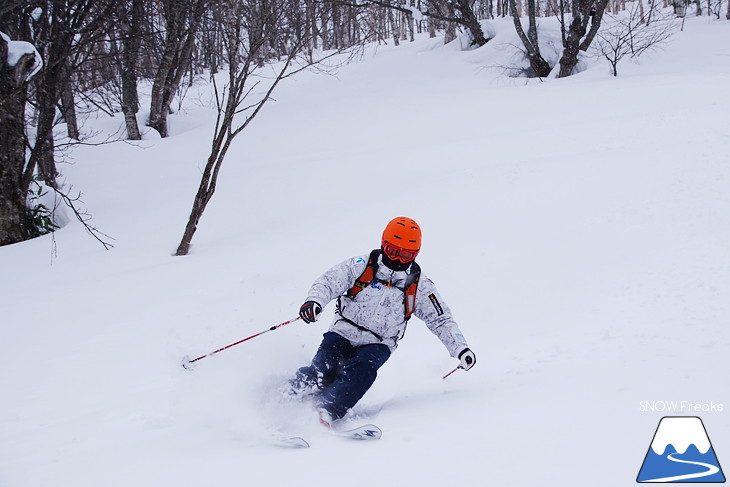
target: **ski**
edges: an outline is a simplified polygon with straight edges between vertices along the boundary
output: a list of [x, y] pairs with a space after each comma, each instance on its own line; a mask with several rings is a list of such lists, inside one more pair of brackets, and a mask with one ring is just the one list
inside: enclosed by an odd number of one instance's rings
[[382, 434], [382, 430], [374, 424], [367, 424], [352, 429], [344, 430], [329, 429], [333, 434], [340, 437], [353, 439], [356, 440], [376, 440], [381, 438]]
[[[382, 434], [382, 430], [374, 424], [367, 424], [355, 428], [339, 430], [338, 429], [326, 428], [329, 433], [340, 438], [356, 440], [377, 440], [381, 438]], [[289, 436], [283, 433], [276, 433], [271, 436], [271, 441], [273, 444], [281, 447], [299, 449], [310, 448], [309, 442], [303, 438], [298, 436]]]
[[309, 448], [310, 445], [304, 438], [296, 436], [289, 436], [282, 434], [278, 433], [272, 436], [272, 442], [278, 446], [290, 448]]
[[319, 423], [333, 435], [358, 440], [367, 440], [380, 439], [382, 435], [382, 430], [374, 424], [366, 424], [355, 428], [345, 429], [345, 423], [334, 421], [330, 413], [323, 408], [318, 408], [319, 419]]

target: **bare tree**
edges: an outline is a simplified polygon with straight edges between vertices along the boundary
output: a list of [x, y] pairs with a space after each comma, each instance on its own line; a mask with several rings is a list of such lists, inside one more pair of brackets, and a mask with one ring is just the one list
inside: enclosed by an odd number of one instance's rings
[[137, 66], [142, 44], [142, 26], [145, 13], [144, 0], [119, 0], [114, 11], [110, 28], [111, 45], [115, 55], [115, 59], [121, 82], [121, 109], [124, 115], [128, 140], [141, 140], [141, 135], [136, 116], [139, 109], [139, 99], [137, 87]]
[[[51, 188], [57, 189], [56, 179], [58, 174], [55, 161], [55, 146], [53, 129], [56, 123], [57, 107], [64, 91], [69, 89], [70, 77], [78, 65], [87, 47], [101, 34], [99, 29], [110, 9], [107, 3], [93, 0], [54, 0], [47, 2], [39, 2], [32, 21], [34, 25], [34, 41], [44, 58], [45, 67], [39, 76], [35, 78], [35, 99], [37, 111], [36, 136], [28, 164], [25, 184], [29, 184], [30, 179], [36, 170], [43, 181]], [[30, 17], [29, 12], [24, 12], [24, 16]]]
[[483, 30], [469, 0], [429, 0], [426, 4], [427, 8], [423, 11], [423, 15], [435, 19], [447, 22], [453, 22], [463, 27], [469, 32], [471, 39], [471, 45], [479, 47], [485, 45], [489, 40], [485, 35]]
[[672, 15], [667, 16], [661, 14], [651, 23], [643, 22], [642, 13], [637, 6], [631, 5], [625, 14], [610, 15], [602, 30], [597, 34], [595, 50], [610, 63], [613, 76], [617, 76], [617, 64], [625, 57], [637, 58], [647, 51], [658, 49], [672, 36], [678, 27], [676, 17]]
[[[10, 232], [13, 238], [27, 239], [35, 236], [34, 222], [27, 219], [27, 200], [31, 186], [37, 178], [62, 196], [61, 190], [57, 182], [56, 149], [53, 130], [58, 120], [58, 108], [60, 103], [67, 122], [75, 127], [69, 127], [71, 137], [78, 136], [78, 130], [75, 126], [75, 116], [73, 94], [69, 93], [71, 78], [78, 66], [85, 50], [100, 34], [101, 19], [108, 13], [109, 3], [97, 0], [50, 0], [16, 3], [0, 9], [0, 23], [20, 39], [34, 43], [42, 57], [44, 67], [33, 80], [34, 140], [29, 140], [26, 133], [32, 129], [24, 111], [28, 100], [24, 84], [6, 85], [3, 103], [4, 107], [14, 118], [12, 123], [3, 124], [2, 136], [7, 137], [2, 144], [9, 150], [6, 154], [3, 148], [2, 161], [3, 197], [11, 203], [4, 210], [14, 207], [13, 213], [0, 226], [10, 223], [22, 227]], [[19, 148], [19, 122], [22, 126], [22, 154]], [[13, 99], [7, 98], [7, 94], [15, 90], [17, 97]], [[3, 82], [9, 82], [3, 75]]]
[[222, 22], [220, 18], [221, 12], [219, 8], [210, 8], [204, 17], [200, 32], [199, 48], [201, 52], [202, 64], [209, 69], [211, 74], [217, 74], [223, 59], [223, 44], [221, 34], [221, 28]]
[[520, 15], [515, 0], [509, 0], [510, 7], [516, 31], [525, 49], [525, 53], [532, 69], [537, 77], [545, 77], [549, 75], [551, 67], [543, 57], [540, 51], [536, 18], [537, 12], [535, 0], [527, 0], [529, 25], [527, 34], [523, 31]]
[[191, 59], [196, 34], [202, 20], [208, 0], [160, 0], [165, 26], [164, 49], [153, 84], [151, 96], [150, 115], [148, 125], [157, 130], [162, 137], [168, 137], [167, 119], [173, 99]]
[[[228, 81], [222, 92], [215, 90], [218, 107], [218, 115], [211, 150], [204, 169], [199, 188], [194, 199], [190, 216], [175, 255], [187, 255], [195, 232], [205, 209], [215, 191], [220, 169], [231, 144], [240, 133], [245, 130], [271, 98], [272, 94], [281, 81], [312, 65], [306, 58], [306, 37], [290, 37], [283, 58], [268, 64], [262, 69], [274, 73], [263, 83], [254, 80], [262, 73], [257, 61], [264, 50], [272, 32], [279, 32], [285, 22], [283, 0], [245, 0], [227, 3], [225, 35], [227, 46]], [[262, 90], [258, 95], [256, 90]]]
[[572, 75], [577, 64], [579, 52], [587, 50], [600, 29], [602, 17], [610, 0], [571, 0], [570, 4], [571, 8], [572, 19], [566, 31], [564, 23], [562, 27], [563, 33], [563, 53], [559, 61], [560, 67], [558, 77], [560, 78]]
[[[472, 2], [469, 0], [429, 0], [423, 4], [425, 8], [420, 12], [423, 16], [428, 17], [431, 21], [435, 20], [447, 23], [451, 23], [465, 27], [471, 38], [471, 45], [479, 47], [485, 45], [489, 40], [485, 35], [480, 23], [472, 7]], [[353, 1], [346, 4], [354, 7], [366, 8], [374, 5], [402, 12], [407, 15], [412, 15], [413, 12], [411, 8], [397, 1], [387, 0], [365, 0], [361, 2]]]

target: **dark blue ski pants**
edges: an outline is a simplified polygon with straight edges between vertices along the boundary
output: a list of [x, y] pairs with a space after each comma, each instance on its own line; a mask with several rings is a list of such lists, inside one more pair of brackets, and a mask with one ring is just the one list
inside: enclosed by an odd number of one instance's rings
[[364, 395], [374, 382], [377, 376], [377, 371], [388, 359], [390, 355], [390, 349], [384, 344], [371, 344], [360, 346], [353, 346], [349, 340], [334, 332], [328, 332], [323, 335], [323, 339], [314, 357], [311, 366], [300, 368], [297, 375], [301, 378], [317, 384], [321, 392], [320, 399], [320, 407], [324, 408], [336, 419], [343, 417]]

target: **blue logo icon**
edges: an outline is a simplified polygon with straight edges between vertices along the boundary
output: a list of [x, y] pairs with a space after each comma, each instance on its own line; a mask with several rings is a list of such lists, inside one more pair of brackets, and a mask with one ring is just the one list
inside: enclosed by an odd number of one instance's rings
[[726, 480], [703, 423], [699, 417], [664, 417], [660, 421], [637, 478], [638, 483], [667, 483], [672, 482], [695, 483], [722, 483]]

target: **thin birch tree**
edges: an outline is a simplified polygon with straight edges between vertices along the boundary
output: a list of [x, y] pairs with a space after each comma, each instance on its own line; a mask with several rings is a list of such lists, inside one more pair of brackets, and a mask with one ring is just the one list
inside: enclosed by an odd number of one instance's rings
[[[218, 114], [210, 153], [207, 159], [199, 187], [194, 199], [190, 215], [176, 252], [178, 256], [187, 255], [200, 220], [216, 189], [220, 169], [235, 138], [248, 127], [269, 100], [280, 82], [309, 67], [314, 63], [307, 59], [307, 40], [304, 36], [290, 37], [282, 58], [259, 69], [258, 61], [268, 41], [267, 36], [272, 32], [278, 32], [285, 22], [283, 0], [244, 0], [226, 2], [227, 11], [224, 36], [227, 44], [228, 82], [221, 93], [214, 84], [218, 110]], [[273, 71], [268, 86], [261, 86], [260, 81], [254, 81], [255, 74], [262, 69]], [[336, 55], [337, 50], [326, 57]]]

